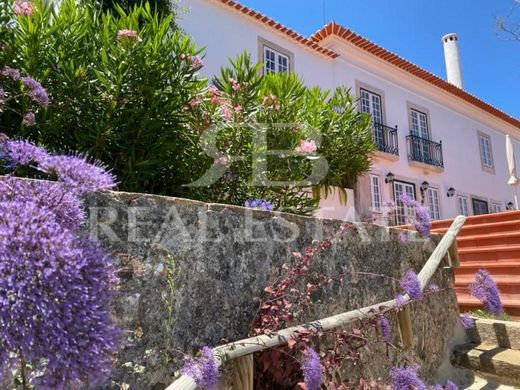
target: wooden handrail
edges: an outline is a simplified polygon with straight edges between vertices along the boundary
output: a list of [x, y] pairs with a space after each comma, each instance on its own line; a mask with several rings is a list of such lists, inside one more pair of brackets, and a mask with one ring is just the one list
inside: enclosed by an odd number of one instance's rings
[[[389, 309], [397, 307], [396, 299], [361, 308], [304, 324], [284, 329], [270, 335], [261, 335], [219, 346], [213, 349], [219, 366], [230, 360], [246, 356], [266, 349], [280, 346], [285, 344], [290, 340], [297, 338], [300, 332], [316, 330], [330, 330], [344, 326], [360, 317], [370, 318], [378, 315], [379, 308], [383, 306]], [[446, 254], [454, 242], [466, 219], [464, 216], [457, 216], [450, 227], [434, 250], [418, 275], [422, 292], [424, 290]], [[197, 386], [194, 380], [186, 375], [182, 375], [165, 390], [195, 390]], [[404, 295], [404, 302], [410, 302], [410, 296]]]

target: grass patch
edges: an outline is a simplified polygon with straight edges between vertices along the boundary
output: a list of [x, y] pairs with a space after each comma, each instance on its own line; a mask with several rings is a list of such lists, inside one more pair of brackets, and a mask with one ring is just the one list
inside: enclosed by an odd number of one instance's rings
[[496, 316], [486, 311], [481, 309], [477, 309], [477, 310], [470, 311], [469, 314], [473, 317], [475, 317], [485, 319], [490, 319], [506, 321], [512, 321], [512, 317], [508, 314], [504, 312], [501, 316]]

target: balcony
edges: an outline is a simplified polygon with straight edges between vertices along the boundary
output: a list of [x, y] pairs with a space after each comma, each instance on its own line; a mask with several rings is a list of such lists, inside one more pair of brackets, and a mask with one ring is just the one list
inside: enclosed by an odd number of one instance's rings
[[373, 137], [378, 151], [398, 156], [399, 154], [398, 145], [397, 128], [398, 127], [394, 128], [377, 123], [373, 123]]
[[406, 137], [407, 141], [408, 155], [408, 160], [442, 169], [444, 169], [442, 147], [442, 141], [438, 143], [425, 138], [424, 138], [411, 134]]

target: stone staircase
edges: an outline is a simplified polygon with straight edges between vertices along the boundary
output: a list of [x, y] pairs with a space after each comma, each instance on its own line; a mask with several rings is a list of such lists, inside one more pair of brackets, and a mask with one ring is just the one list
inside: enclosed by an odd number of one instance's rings
[[[511, 317], [520, 318], [520, 210], [500, 213], [468, 217], [465, 225], [459, 234], [457, 241], [461, 266], [455, 270], [455, 284], [457, 288], [457, 297], [461, 312], [482, 307], [480, 303], [467, 292], [467, 286], [472, 282], [474, 274], [481, 268], [487, 269], [498, 284], [505, 310]], [[438, 233], [444, 233], [452, 222], [451, 220], [433, 221], [432, 231]]]
[[456, 347], [453, 352], [451, 358], [452, 364], [475, 371], [482, 376], [498, 382], [498, 383], [515, 386], [516, 389], [520, 384], [520, 323], [516, 322], [492, 320], [478, 319], [475, 328], [467, 330], [467, 335], [470, 342]]

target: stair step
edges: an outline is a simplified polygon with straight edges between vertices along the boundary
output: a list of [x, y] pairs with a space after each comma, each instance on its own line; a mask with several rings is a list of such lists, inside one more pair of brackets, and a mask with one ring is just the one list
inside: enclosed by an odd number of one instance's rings
[[[464, 237], [470, 235], [488, 234], [497, 233], [501, 233], [509, 231], [516, 231], [520, 230], [520, 220], [511, 220], [513, 221], [496, 222], [480, 225], [464, 225], [459, 234], [459, 237]], [[443, 228], [438, 229], [434, 228], [433, 227], [432, 232], [437, 233], [445, 233], [447, 229]]]
[[[517, 276], [511, 275], [492, 275], [495, 282], [497, 283], [501, 296], [517, 296], [520, 300], [520, 280]], [[473, 275], [463, 275], [455, 278], [455, 287], [457, 288], [457, 292], [467, 288], [474, 280]]]
[[520, 260], [520, 245], [496, 245], [492, 246], [489, 246], [473, 248], [459, 248], [459, 254], [461, 262], [464, 261], [485, 261], [494, 260], [509, 261]]
[[[505, 212], [489, 214], [475, 216], [470, 216], [466, 218], [465, 226], [484, 224], [506, 221], [520, 220], [520, 211], [509, 211]], [[432, 228], [437, 229], [448, 228], [454, 220], [450, 219], [448, 220], [441, 220], [432, 222]]]
[[495, 344], [482, 344], [468, 343], [456, 347], [452, 353], [451, 360], [453, 365], [499, 376], [506, 383], [514, 385], [520, 385], [520, 351], [510, 349], [502, 348]]
[[478, 344], [496, 345], [502, 348], [506, 348], [520, 351], [520, 323], [512, 321], [504, 321], [488, 319], [475, 319], [475, 328], [467, 329], [466, 332], [471, 342]]
[[477, 247], [483, 247], [501, 245], [509, 246], [510, 245], [520, 245], [520, 230], [516, 231], [509, 231], [502, 233], [491, 233], [487, 234], [471, 235], [460, 237], [457, 239], [458, 248], [463, 249]]

